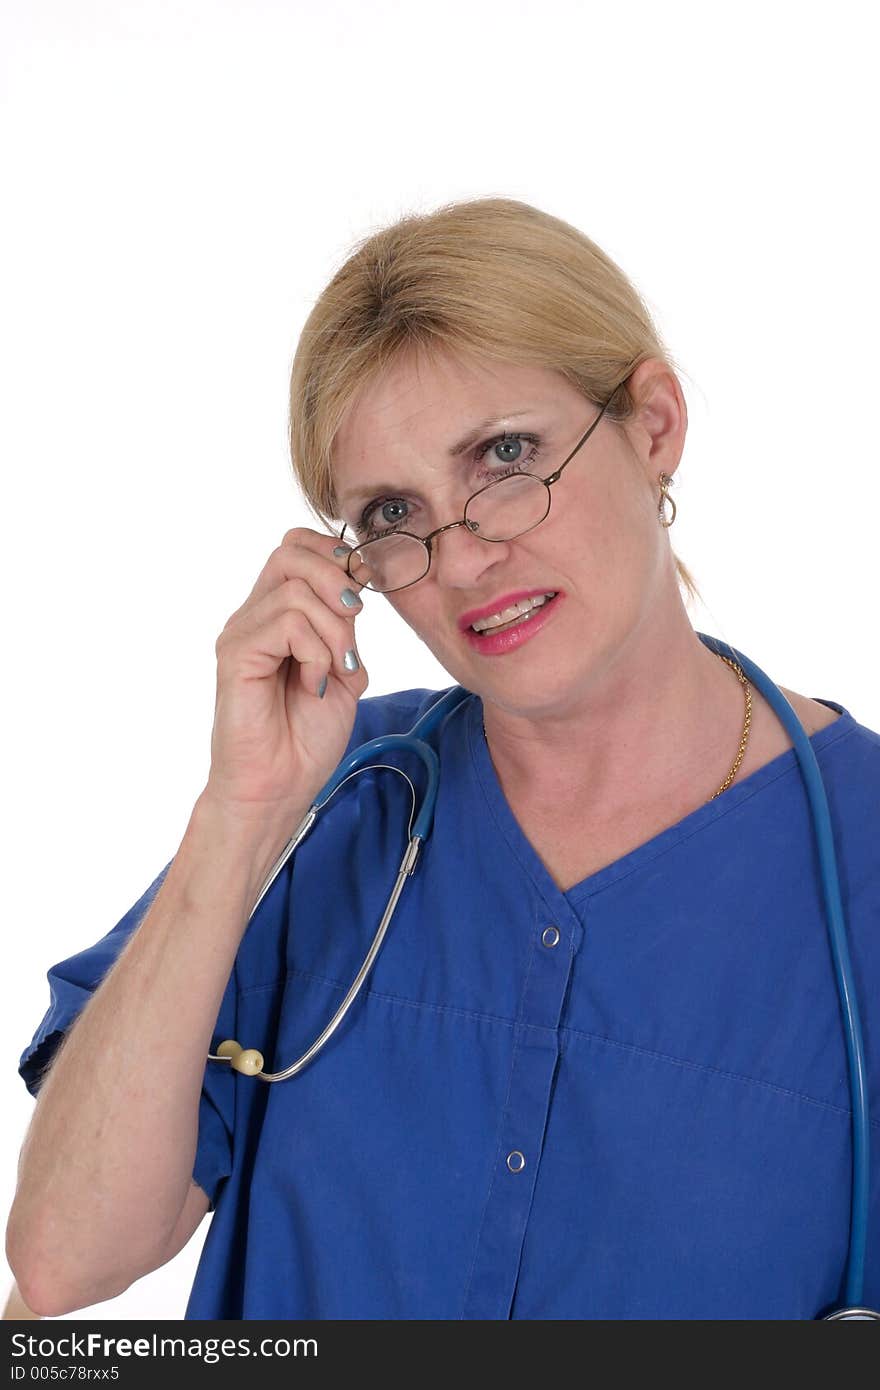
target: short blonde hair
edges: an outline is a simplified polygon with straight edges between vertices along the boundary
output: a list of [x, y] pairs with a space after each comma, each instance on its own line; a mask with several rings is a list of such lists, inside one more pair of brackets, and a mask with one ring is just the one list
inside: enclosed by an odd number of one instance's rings
[[[642, 297], [621, 269], [586, 235], [563, 220], [519, 200], [490, 197], [452, 203], [425, 214], [407, 215], [360, 241], [318, 298], [303, 328], [291, 368], [289, 438], [293, 471], [310, 509], [325, 525], [339, 519], [331, 469], [332, 448], [342, 419], [361, 391], [407, 353], [442, 351], [557, 370], [590, 401], [601, 406], [614, 392], [605, 417], [620, 423], [632, 417], [635, 407], [627, 382], [613, 389], [645, 359], [660, 359], [674, 374], [680, 370], [663, 342]], [[672, 551], [679, 579], [692, 599], [700, 595], [690, 571]]]

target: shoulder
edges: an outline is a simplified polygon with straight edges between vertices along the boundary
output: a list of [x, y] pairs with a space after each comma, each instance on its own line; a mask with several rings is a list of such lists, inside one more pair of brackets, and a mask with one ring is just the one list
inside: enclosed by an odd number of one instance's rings
[[[791, 704], [810, 737], [826, 729], [830, 729], [827, 740], [820, 740], [817, 748], [834, 750], [829, 762], [839, 765], [848, 777], [862, 781], [880, 796], [880, 732], [861, 723], [838, 700], [839, 710], [780, 686], [779, 688]], [[785, 747], [791, 747], [791, 741], [787, 734], [783, 735]], [[781, 729], [778, 719], [773, 715], [776, 726]], [[839, 734], [832, 726], [840, 725]]]
[[841, 717], [840, 712], [821, 702], [779, 686], [783, 694], [789, 701], [809, 736], [826, 727]]
[[[840, 711], [779, 686], [791, 704], [810, 737], [819, 734], [813, 745], [819, 762], [837, 842], [848, 860], [848, 877], [851, 885], [866, 888], [872, 896], [872, 915], [876, 924], [876, 911], [880, 901], [880, 862], [876, 847], [876, 827], [880, 820], [880, 733], [861, 723], [838, 700]], [[790, 748], [792, 742], [785, 733], [785, 742]], [[874, 931], [880, 943], [880, 934]]]
[[[780, 686], [779, 690], [788, 702], [811, 740], [823, 772], [837, 788], [842, 808], [866, 798], [880, 808], [880, 734], [861, 724], [840, 700], [825, 703]], [[740, 773], [741, 781], [794, 748], [793, 741], [785, 725], [757, 688], [752, 686], [752, 727]]]
[[839, 709], [781, 687], [779, 688], [792, 705], [810, 737], [838, 721], [842, 722], [841, 734], [845, 732], [856, 736], [855, 741], [860, 751], [860, 759], [876, 776], [880, 771], [880, 732], [861, 723], [838, 701]]

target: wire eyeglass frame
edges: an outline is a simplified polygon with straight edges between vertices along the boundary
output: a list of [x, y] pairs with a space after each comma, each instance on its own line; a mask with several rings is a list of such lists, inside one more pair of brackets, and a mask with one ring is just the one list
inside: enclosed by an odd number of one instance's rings
[[[346, 561], [346, 573], [353, 583], [383, 594], [398, 592], [419, 582], [428, 574], [433, 556], [433, 540], [440, 534], [463, 525], [487, 544], [506, 543], [536, 528], [549, 514], [552, 498], [550, 488], [561, 476], [565, 468], [591, 436], [617, 392], [632, 373], [633, 367], [614, 388], [596, 417], [562, 464], [547, 476], [536, 480], [544, 485], [547, 495], [547, 506], [543, 516], [526, 529], [506, 538], [490, 538], [480, 535], [477, 523], [467, 521], [468, 508], [475, 498], [508, 482], [511, 477], [534, 476], [514, 473], [491, 481], [479, 489], [468, 498], [460, 520], [438, 527], [423, 538], [406, 531], [396, 531], [390, 534], [394, 536], [405, 535], [421, 544], [426, 553], [426, 565], [422, 574], [405, 584], [386, 589], [373, 589], [370, 583], [357, 580], [351, 573], [351, 564], [354, 557], [379, 541], [389, 539], [386, 535], [374, 537], [354, 546]], [[340, 531], [338, 539], [342, 542], [348, 526], [347, 522]]]

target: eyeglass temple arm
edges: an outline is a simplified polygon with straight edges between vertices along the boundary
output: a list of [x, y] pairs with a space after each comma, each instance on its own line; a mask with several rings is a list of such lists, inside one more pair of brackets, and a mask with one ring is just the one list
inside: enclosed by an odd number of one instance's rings
[[599, 423], [613, 396], [619, 388], [619, 385], [601, 408], [599, 413], [569, 455], [555, 471], [542, 480], [546, 486], [550, 486], [558, 480], [566, 466], [586, 442]]

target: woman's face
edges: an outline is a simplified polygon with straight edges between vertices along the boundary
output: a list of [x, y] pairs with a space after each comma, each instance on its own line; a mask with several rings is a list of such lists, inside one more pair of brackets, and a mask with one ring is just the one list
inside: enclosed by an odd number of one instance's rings
[[[537, 527], [508, 542], [488, 543], [462, 525], [435, 538], [430, 572], [415, 585], [387, 594], [387, 599], [457, 682], [511, 712], [527, 716], [575, 708], [648, 623], [663, 623], [663, 606], [680, 601], [668, 537], [657, 516], [660, 472], [674, 473], [683, 445], [687, 416], [678, 382], [660, 362], [644, 362], [630, 377], [630, 388], [647, 403], [624, 431], [604, 417], [551, 488], [550, 512]], [[340, 517], [364, 540], [363, 509], [376, 501], [370, 520], [376, 531], [396, 527], [421, 535], [461, 518], [469, 495], [514, 466], [545, 478], [564, 461], [600, 412], [555, 370], [446, 356], [429, 361], [411, 355], [366, 389], [345, 417], [334, 447], [333, 476]], [[551, 593], [558, 597], [515, 630], [516, 638], [478, 638], [470, 627], [474, 610], [495, 614], [523, 596]], [[474, 440], [462, 453], [451, 450], [473, 432]]]

